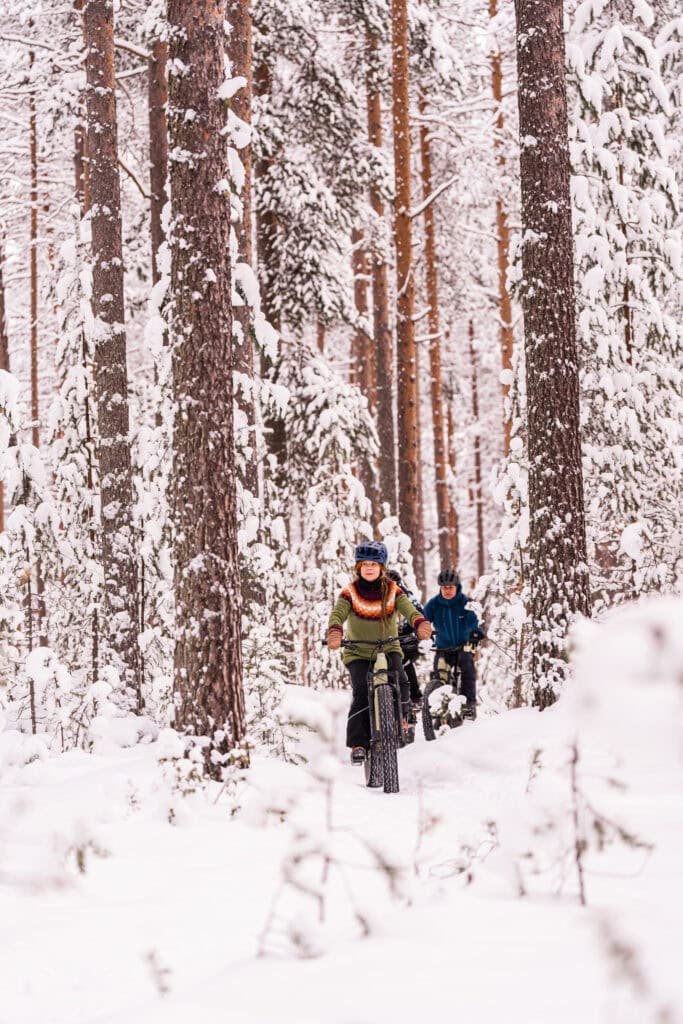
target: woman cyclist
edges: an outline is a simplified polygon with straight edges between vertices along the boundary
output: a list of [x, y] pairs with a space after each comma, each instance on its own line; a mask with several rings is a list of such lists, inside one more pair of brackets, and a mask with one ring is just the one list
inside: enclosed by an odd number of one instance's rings
[[[431, 637], [431, 626], [395, 582], [387, 578], [386, 569], [388, 554], [386, 546], [382, 542], [370, 541], [358, 545], [355, 549], [355, 577], [342, 591], [330, 615], [327, 642], [330, 650], [337, 650], [341, 647], [345, 623], [348, 641], [377, 641], [391, 636], [398, 637], [398, 615], [403, 615], [415, 629], [420, 640]], [[363, 765], [370, 743], [370, 730], [367, 677], [370, 664], [374, 662], [376, 651], [369, 642], [365, 645], [361, 642], [357, 648], [344, 649], [343, 661], [351, 680], [352, 700], [348, 715], [346, 743], [351, 749], [351, 763]], [[397, 640], [385, 648], [389, 670], [398, 674], [401, 684], [402, 712], [405, 719], [408, 715], [408, 685], [402, 670], [401, 647]]]

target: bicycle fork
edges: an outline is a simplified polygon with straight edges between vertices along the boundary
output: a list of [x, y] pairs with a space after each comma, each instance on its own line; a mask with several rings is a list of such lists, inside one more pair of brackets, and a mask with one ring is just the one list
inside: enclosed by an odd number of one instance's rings
[[400, 688], [400, 681], [395, 685], [389, 675], [388, 660], [385, 652], [381, 652], [377, 655], [369, 682], [369, 698], [371, 729], [371, 740], [373, 744], [381, 741], [379, 694], [382, 687], [387, 686], [391, 687], [400, 746], [405, 745]]
[[[369, 683], [370, 692], [369, 697], [371, 725], [371, 738], [373, 743], [377, 742], [381, 739], [380, 719], [379, 696], [379, 690], [380, 686], [389, 684], [388, 667], [388, 661], [385, 652], [379, 652], [376, 657]], [[380, 682], [377, 677], [383, 677]]]

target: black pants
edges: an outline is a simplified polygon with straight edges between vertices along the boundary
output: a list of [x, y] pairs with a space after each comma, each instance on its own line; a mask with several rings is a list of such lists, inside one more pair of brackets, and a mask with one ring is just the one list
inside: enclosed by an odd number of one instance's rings
[[[350, 677], [352, 692], [352, 701], [348, 717], [346, 743], [348, 747], [361, 746], [368, 748], [370, 744], [370, 728], [367, 675], [371, 662], [359, 659], [349, 663], [346, 667]], [[401, 655], [395, 651], [387, 655], [389, 671], [399, 674], [403, 717], [407, 717], [409, 700], [409, 685], [403, 669]]]
[[434, 661], [434, 671], [437, 671], [439, 657], [443, 657], [447, 664], [454, 666], [459, 663], [461, 674], [461, 682], [460, 686], [461, 692], [465, 697], [467, 702], [476, 702], [476, 675], [473, 654], [467, 651], [460, 651], [441, 655], [437, 652]]
[[411, 701], [417, 701], [422, 697], [415, 667], [413, 661], [404, 661], [403, 666], [404, 670], [409, 682], [410, 692], [410, 697]]

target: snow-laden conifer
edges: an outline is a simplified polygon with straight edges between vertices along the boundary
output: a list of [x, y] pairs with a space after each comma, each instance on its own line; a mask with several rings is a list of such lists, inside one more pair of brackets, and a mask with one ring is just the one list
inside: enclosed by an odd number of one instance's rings
[[683, 471], [681, 416], [683, 328], [677, 303], [681, 285], [681, 218], [673, 139], [675, 78], [670, 63], [671, 25], [648, 3], [597, 3], [587, 0], [579, 5], [573, 19], [569, 57], [576, 90], [572, 150], [578, 293], [578, 329], [582, 352], [584, 396], [584, 456], [593, 589], [604, 604], [644, 591], [670, 589], [679, 571], [683, 541], [680, 526]]

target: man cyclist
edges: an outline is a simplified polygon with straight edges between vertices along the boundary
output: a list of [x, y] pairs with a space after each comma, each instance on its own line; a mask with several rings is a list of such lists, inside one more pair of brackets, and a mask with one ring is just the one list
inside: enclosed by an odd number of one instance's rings
[[[439, 593], [430, 599], [425, 606], [423, 614], [427, 620], [433, 624], [435, 631], [435, 646], [440, 649], [453, 647], [482, 639], [484, 634], [480, 628], [476, 612], [466, 607], [469, 601], [463, 592], [459, 576], [455, 568], [442, 569], [438, 576]], [[472, 720], [476, 719], [476, 676], [473, 651], [461, 650], [443, 656], [449, 665], [459, 664], [461, 673], [461, 686], [466, 702], [462, 710], [463, 717]], [[437, 669], [439, 656], [437, 651], [433, 668]]]

